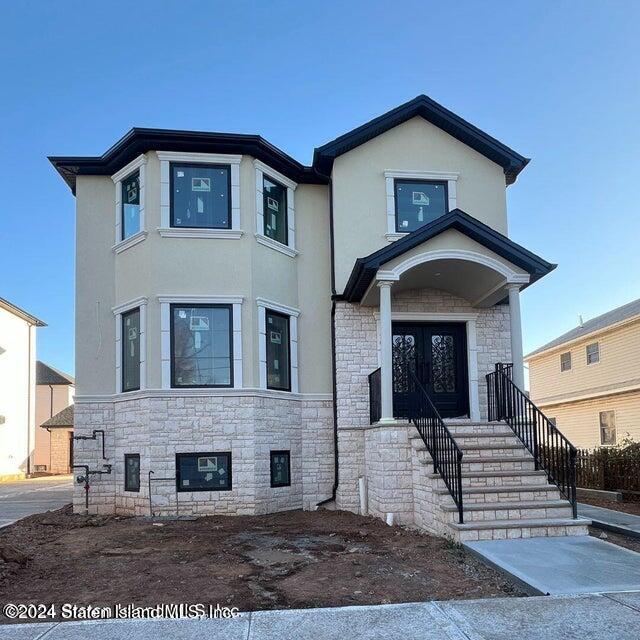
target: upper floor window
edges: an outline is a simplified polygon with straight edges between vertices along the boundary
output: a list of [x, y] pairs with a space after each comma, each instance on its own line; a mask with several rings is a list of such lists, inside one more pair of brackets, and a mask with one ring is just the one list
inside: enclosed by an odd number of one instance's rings
[[588, 365], [600, 362], [599, 361], [599, 343], [594, 343], [586, 346], [586, 360]]
[[136, 308], [122, 314], [122, 379], [121, 388], [123, 392], [131, 391], [140, 389], [140, 330], [141, 326], [140, 317], [140, 308]]
[[571, 370], [572, 366], [571, 356], [571, 352], [565, 352], [560, 355], [560, 367], [562, 372], [566, 371]]
[[230, 229], [232, 225], [231, 208], [231, 176], [230, 167], [226, 165], [171, 163], [171, 227], [215, 229]]
[[266, 353], [267, 375], [267, 388], [277, 390], [291, 391], [290, 371], [289, 316], [269, 310], [266, 310]]
[[231, 305], [190, 305], [171, 304], [171, 387], [233, 387], [233, 325]]
[[128, 238], [141, 230], [140, 219], [140, 171], [135, 172], [121, 181], [121, 210], [122, 240]]
[[400, 233], [413, 231], [447, 213], [448, 207], [447, 181], [432, 181], [395, 179], [396, 232]]
[[287, 211], [287, 188], [271, 179], [263, 174], [263, 200], [264, 222], [264, 235], [282, 244], [287, 245], [288, 228]]
[[616, 445], [616, 429], [615, 412], [611, 410], [609, 411], [604, 411], [599, 413], [600, 433], [601, 445]]

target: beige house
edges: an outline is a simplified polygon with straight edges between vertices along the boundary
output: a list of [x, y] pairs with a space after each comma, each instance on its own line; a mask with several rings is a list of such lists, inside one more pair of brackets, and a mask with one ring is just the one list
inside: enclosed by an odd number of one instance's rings
[[559, 429], [579, 448], [591, 448], [616, 445], [628, 438], [640, 443], [640, 299], [615, 309], [582, 324], [529, 354], [526, 359], [529, 365], [531, 398], [545, 413], [555, 421]]
[[34, 465], [34, 472], [44, 472], [57, 474], [70, 472], [70, 462], [72, 430], [67, 429], [61, 430], [57, 424], [55, 431], [43, 424], [72, 404], [75, 391], [75, 381], [72, 377], [40, 361], [36, 361], [36, 419]]
[[[87, 509], [104, 513], [257, 514], [322, 506], [358, 511], [464, 540], [587, 533], [583, 521], [574, 520], [570, 503], [506, 423], [487, 421], [497, 405], [497, 385], [485, 381], [499, 362], [513, 362], [512, 380], [496, 371], [515, 392], [524, 385], [519, 293], [556, 266], [508, 239], [506, 192], [529, 160], [423, 95], [315, 149], [313, 163], [306, 167], [257, 135], [134, 128], [101, 156], [49, 158], [76, 198], [76, 341], [75, 458], [90, 481]], [[74, 508], [85, 510], [85, 487], [78, 484]]]
[[46, 326], [42, 321], [4, 299], [0, 298], [0, 481], [20, 479], [31, 473], [33, 469], [36, 432], [36, 328]]

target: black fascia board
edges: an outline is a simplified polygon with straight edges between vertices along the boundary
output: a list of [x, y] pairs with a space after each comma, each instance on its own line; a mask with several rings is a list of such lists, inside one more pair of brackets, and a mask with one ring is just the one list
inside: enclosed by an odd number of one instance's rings
[[415, 98], [315, 149], [313, 164], [317, 171], [324, 175], [329, 175], [335, 158], [416, 116], [420, 116], [491, 160], [503, 168], [507, 184], [512, 184], [530, 160], [473, 125], [425, 95], [420, 95]]
[[365, 257], [357, 259], [343, 293], [335, 296], [335, 299], [353, 302], [360, 302], [381, 266], [443, 232], [449, 229], [455, 229], [517, 266], [528, 272], [531, 277], [530, 284], [552, 271], [558, 265], [550, 263], [459, 209], [455, 209], [389, 245]]
[[250, 155], [264, 162], [274, 169], [298, 183], [327, 184], [327, 178], [319, 174], [311, 167], [303, 165], [258, 135], [157, 129], [133, 128], [100, 157], [72, 156], [49, 156], [49, 160], [75, 194], [75, 181], [77, 175], [112, 175], [141, 154], [152, 150], [203, 153], [221, 153]]

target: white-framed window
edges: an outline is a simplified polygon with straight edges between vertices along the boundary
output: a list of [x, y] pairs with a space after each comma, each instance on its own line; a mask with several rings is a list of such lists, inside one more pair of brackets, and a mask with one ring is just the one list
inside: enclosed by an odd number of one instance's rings
[[256, 238], [259, 243], [274, 249], [292, 257], [297, 256], [295, 237], [295, 207], [294, 194], [297, 184], [258, 160], [254, 160], [256, 183]]
[[116, 327], [115, 351], [116, 393], [140, 390], [146, 389], [146, 329], [147, 297], [140, 297], [117, 306], [112, 309], [115, 317]]
[[457, 207], [457, 187], [458, 173], [411, 171], [385, 171], [387, 230], [385, 237], [390, 241], [396, 240], [410, 232]]
[[242, 235], [240, 209], [240, 164], [243, 157], [238, 155], [218, 154], [184, 153], [157, 151], [156, 153], [160, 161], [160, 203], [161, 225], [158, 230], [162, 237], [214, 238], [219, 239], [239, 239]]
[[572, 367], [572, 363], [571, 352], [565, 352], [560, 354], [560, 366], [561, 372], [570, 371]]
[[238, 389], [243, 387], [242, 358], [242, 296], [178, 295], [161, 295], [157, 297], [160, 304], [162, 389], [179, 388], [225, 387]]
[[144, 240], [147, 234], [145, 212], [146, 170], [147, 156], [142, 154], [111, 177], [115, 185], [115, 243], [112, 250], [119, 253]]
[[260, 388], [287, 391], [297, 393], [299, 389], [298, 372], [298, 322], [299, 310], [262, 298], [256, 299], [259, 315], [259, 358]]
[[601, 411], [599, 414], [600, 435], [601, 445], [606, 446], [611, 446], [616, 444], [616, 420], [615, 411], [611, 410], [606, 411]]
[[586, 346], [586, 361], [587, 365], [595, 364], [599, 362], [600, 360], [599, 343], [593, 343]]

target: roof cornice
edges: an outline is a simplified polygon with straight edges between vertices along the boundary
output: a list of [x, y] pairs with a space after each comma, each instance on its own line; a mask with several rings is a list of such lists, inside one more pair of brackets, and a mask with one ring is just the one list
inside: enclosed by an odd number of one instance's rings
[[38, 327], [43, 327], [47, 326], [45, 322], [32, 315], [20, 308], [6, 300], [0, 297], [0, 308], [2, 308], [22, 319], [31, 325]]

